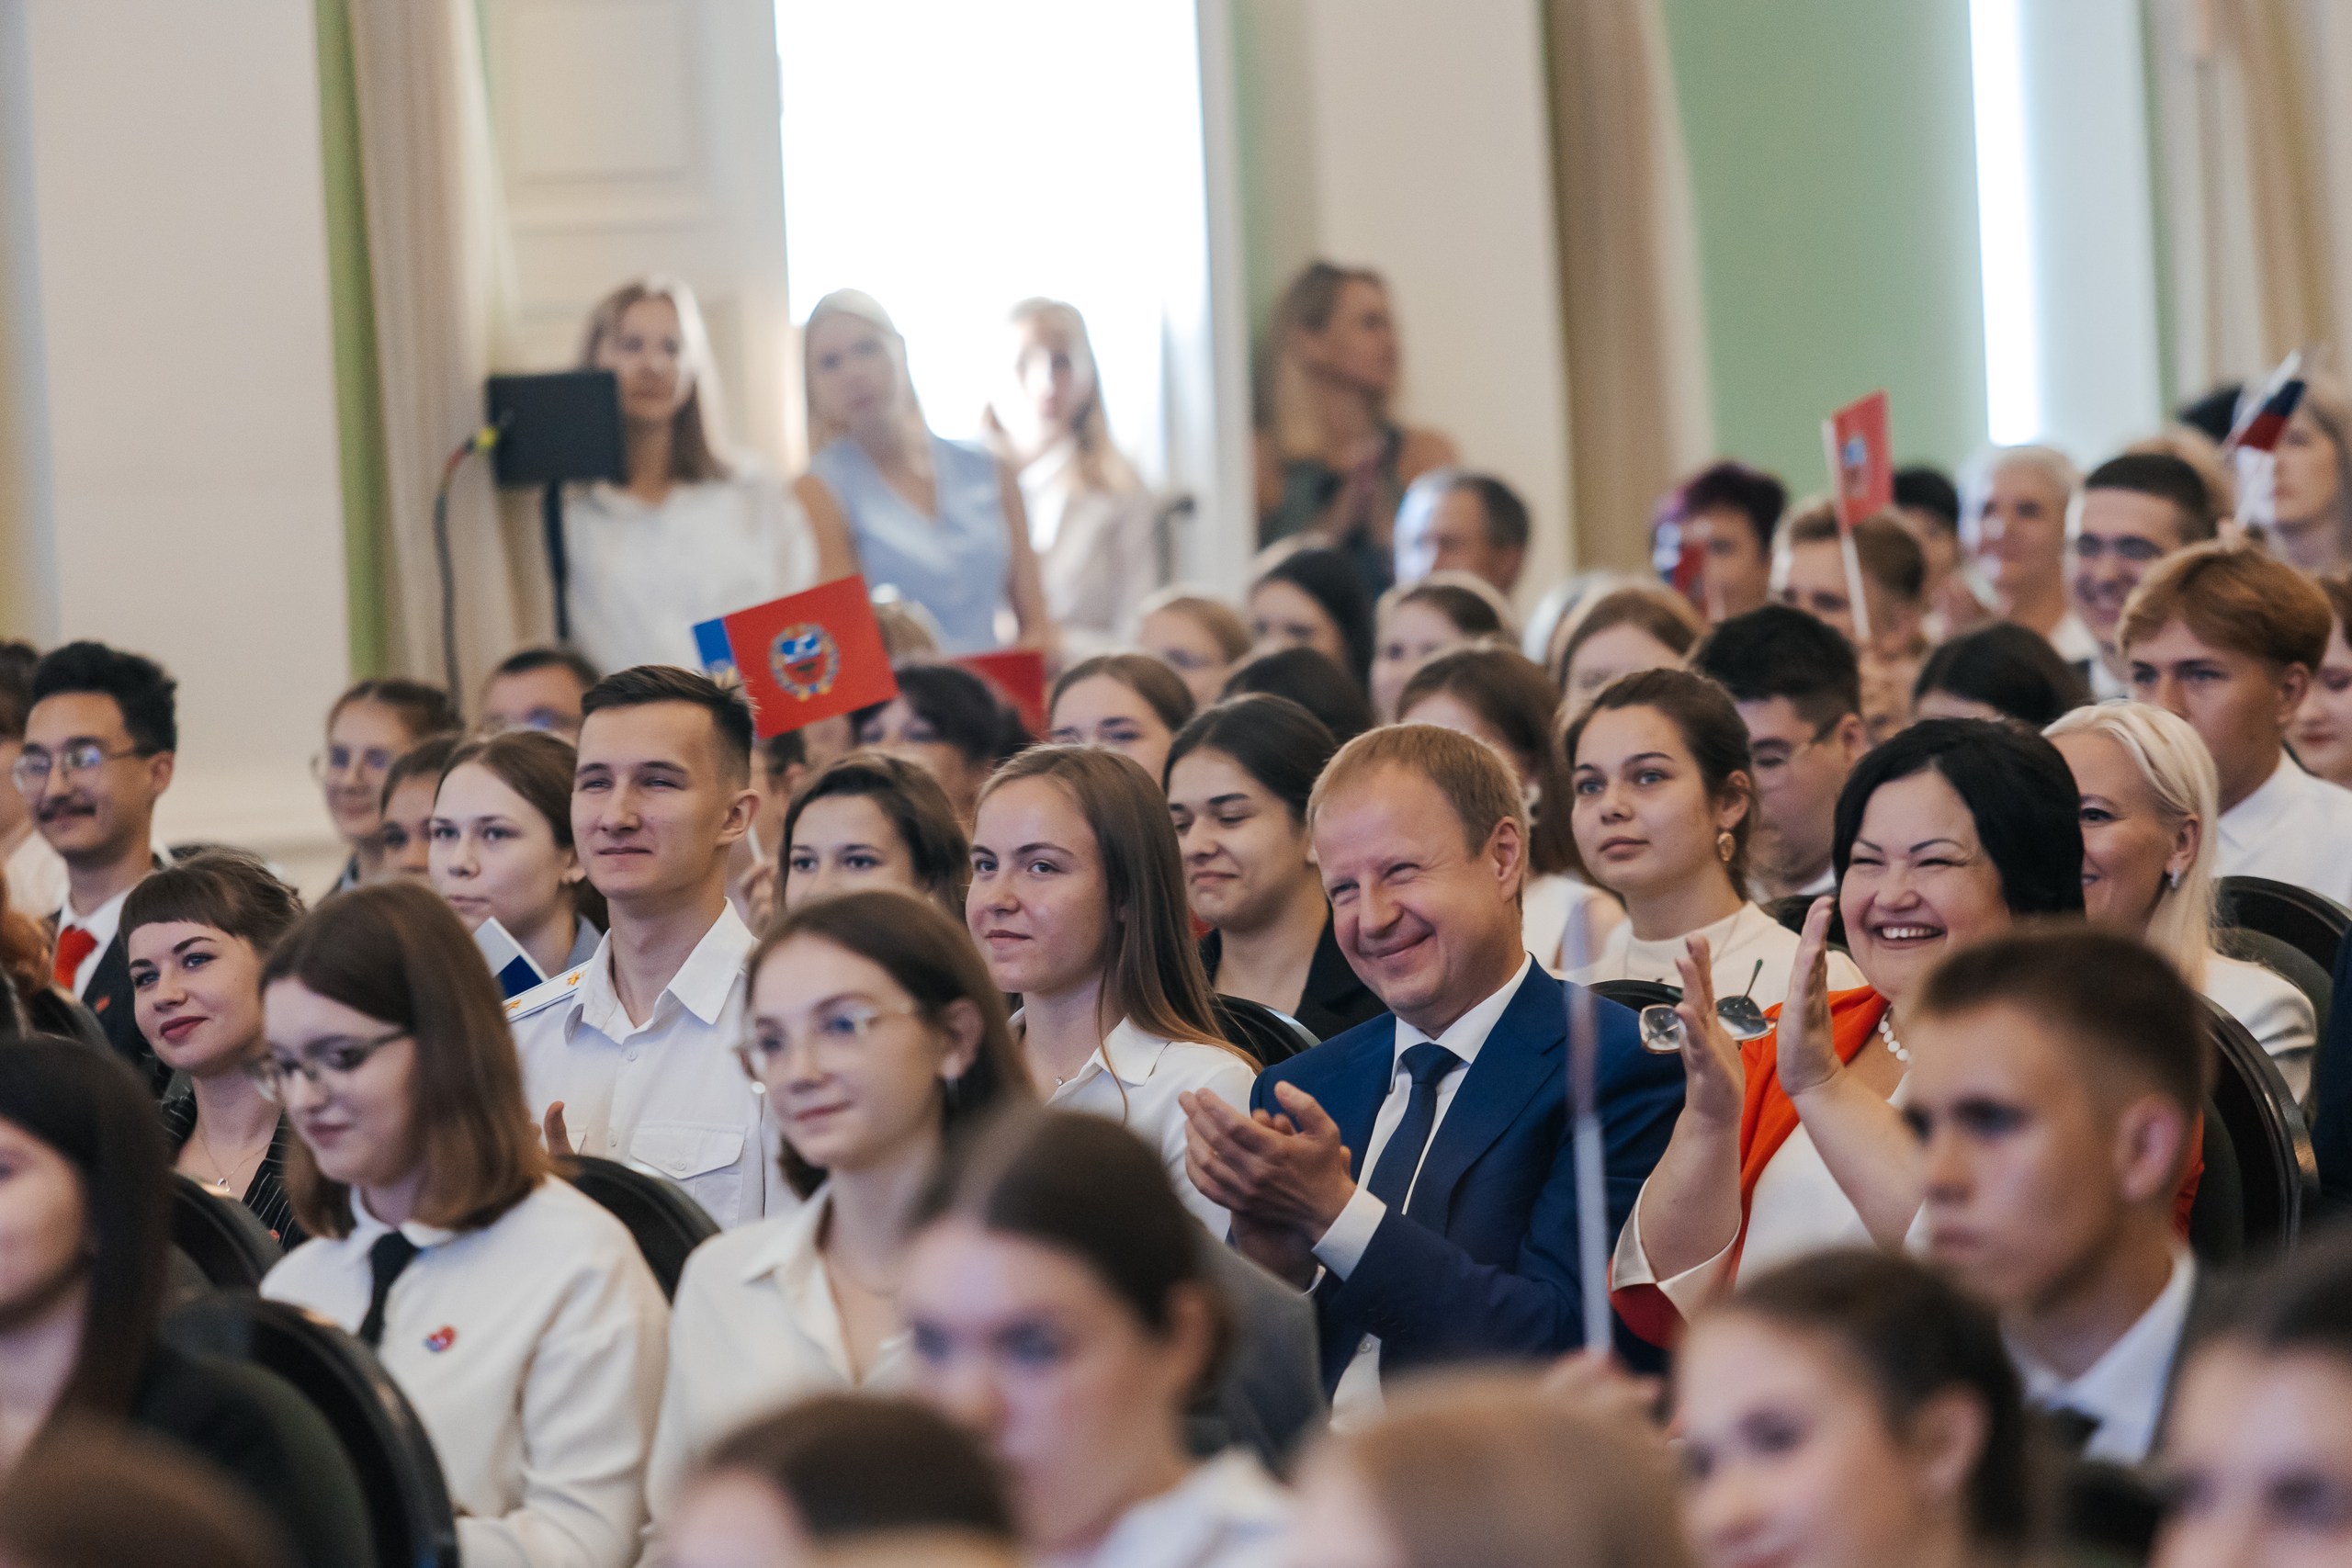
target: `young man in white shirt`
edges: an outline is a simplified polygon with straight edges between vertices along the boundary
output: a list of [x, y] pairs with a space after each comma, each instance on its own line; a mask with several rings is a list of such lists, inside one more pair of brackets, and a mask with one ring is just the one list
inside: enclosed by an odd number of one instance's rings
[[2012, 934], [1957, 953], [1930, 976], [1905, 1027], [1911, 1056], [1905, 1116], [1925, 1144], [1924, 1198], [1918, 1224], [1929, 1258], [1996, 1308], [2032, 1404], [2085, 1459], [2137, 1466], [2153, 1448], [2199, 1298], [2199, 1269], [2175, 1228], [2175, 1209], [2214, 1070], [2203, 1005], [2165, 961], [2131, 939], [2083, 929]]
[[2064, 660], [2086, 671], [2099, 659], [2099, 642], [2069, 604], [2064, 566], [2069, 513], [2080, 486], [2079, 473], [2064, 455], [2047, 446], [2007, 447], [1996, 453], [1962, 527], [1963, 541], [1977, 569], [1991, 586], [2001, 618], [2021, 625], [2046, 638]]
[[2181, 549], [2147, 575], [2126, 605], [2117, 634], [2135, 697], [2170, 710], [2194, 727], [2213, 758], [2219, 778], [2218, 873], [2288, 882], [2352, 905], [2352, 793], [2306, 773], [2284, 750], [2284, 736], [2325, 652], [2331, 626], [2331, 610], [2324, 592], [2305, 576], [2254, 547], [2210, 543]]
[[2129, 670], [2116, 644], [2119, 626], [2128, 598], [2154, 564], [2179, 549], [2214, 538], [2217, 523], [2205, 482], [2188, 463], [2166, 452], [2130, 452], [2107, 460], [2090, 473], [2069, 531], [2067, 590], [2074, 611], [2099, 644], [2100, 653], [2086, 673], [2096, 700], [2129, 695]]
[[760, 1100], [733, 1053], [743, 1033], [744, 962], [755, 937], [726, 900], [727, 857], [750, 827], [759, 801], [750, 784], [751, 716], [741, 699], [700, 674], [673, 666], [640, 666], [609, 676], [586, 694], [572, 799], [572, 829], [587, 878], [606, 899], [611, 925], [590, 962], [517, 996], [507, 1006], [534, 1113], [542, 1119], [550, 1148], [608, 1158], [661, 1175], [681, 1185], [723, 1227], [756, 1219], [791, 1200], [765, 1149]]
[[39, 831], [66, 864], [67, 894], [56, 914], [55, 983], [88, 1006], [113, 1046], [159, 1094], [170, 1077], [139, 1031], [119, 921], [129, 891], [159, 865], [151, 835], [155, 804], [173, 779], [176, 741], [175, 683], [155, 661], [93, 641], [76, 641], [49, 652], [35, 670], [23, 744], [11, 770], [14, 783], [31, 809]]

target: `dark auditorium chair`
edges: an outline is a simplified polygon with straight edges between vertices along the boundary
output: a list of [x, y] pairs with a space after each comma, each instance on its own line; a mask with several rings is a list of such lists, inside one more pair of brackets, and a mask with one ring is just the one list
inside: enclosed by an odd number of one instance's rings
[[2225, 876], [2215, 883], [2220, 925], [2261, 932], [2286, 942], [2308, 955], [2321, 970], [2333, 974], [2344, 937], [2352, 928], [2352, 911], [2318, 893], [2289, 884], [2256, 877]]
[[366, 1536], [373, 1541], [377, 1568], [458, 1568], [458, 1551], [453, 1512], [435, 1450], [416, 1413], [370, 1350], [330, 1322], [292, 1304], [234, 1292], [220, 1292], [185, 1306], [165, 1321], [163, 1336], [175, 1348], [262, 1370], [290, 1385], [323, 1420], [356, 1472], [363, 1496]]
[[718, 1231], [716, 1222], [685, 1191], [665, 1179], [596, 1156], [571, 1155], [556, 1161], [559, 1174], [627, 1226], [666, 1298], [673, 1298], [688, 1254]]
[[2211, 1098], [2204, 1102], [2201, 1148], [2203, 1168], [2189, 1216], [2188, 1243], [2199, 1263], [2214, 1269], [2234, 1269], [2245, 1256], [2245, 1175], [2225, 1122]]
[[1291, 1016], [1254, 1000], [1213, 993], [1212, 1003], [1214, 1015], [1228, 1041], [1253, 1055], [1261, 1066], [1270, 1066], [1314, 1047], [1318, 1042], [1311, 1032]]
[[282, 1257], [279, 1245], [255, 1215], [235, 1198], [210, 1190], [192, 1179], [175, 1172], [171, 1178], [171, 1244], [190, 1263], [211, 1289], [256, 1292], [265, 1274]]
[[2242, 1024], [2222, 1008], [2207, 1003], [2209, 1029], [2216, 1048], [2218, 1072], [2212, 1097], [2214, 1113], [2230, 1138], [2244, 1187], [2244, 1249], [2249, 1261], [2267, 1261], [2294, 1246], [2306, 1216], [2315, 1210], [2320, 1190], [2315, 1151], [2302, 1115], [2275, 1065]]

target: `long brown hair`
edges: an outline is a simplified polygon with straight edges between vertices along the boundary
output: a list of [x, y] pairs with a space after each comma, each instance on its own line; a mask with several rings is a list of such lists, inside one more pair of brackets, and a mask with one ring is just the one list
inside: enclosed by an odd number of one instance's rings
[[1578, 868], [1572, 826], [1573, 795], [1569, 769], [1551, 741], [1558, 694], [1540, 667], [1514, 649], [1499, 644], [1476, 644], [1434, 654], [1412, 674], [1399, 696], [1396, 714], [1401, 721], [1418, 704], [1439, 694], [1451, 696], [1470, 709], [1510, 750], [1514, 765], [1534, 794], [1529, 843], [1529, 872], [1536, 876], [1574, 872]]
[[997, 770], [980, 792], [979, 805], [1010, 783], [1026, 779], [1050, 780], [1069, 796], [1093, 833], [1104, 879], [1102, 995], [1114, 1017], [1127, 1019], [1147, 1033], [1168, 1039], [1216, 1044], [1255, 1062], [1225, 1039], [1215, 1017], [1211, 989], [1193, 935], [1179, 849], [1164, 795], [1139, 765], [1120, 754], [1084, 745], [1044, 745], [1023, 751]]
[[[951, 1140], [1006, 1105], [1034, 1101], [1031, 1080], [1010, 1028], [1001, 995], [995, 987], [967, 931], [931, 900], [893, 889], [858, 890], [810, 901], [783, 914], [749, 954], [744, 971], [752, 986], [766, 962], [786, 944], [800, 937], [824, 941], [878, 965], [912, 998], [927, 1024], [939, 1029], [949, 1006], [966, 1000], [978, 1010], [981, 1024], [979, 1047], [969, 1067], [944, 1086], [941, 1101], [943, 1132]], [[821, 1183], [827, 1172], [802, 1160], [787, 1140], [781, 1139], [780, 1168], [795, 1191], [805, 1198]]]
[[1647, 707], [1671, 723], [1696, 763], [1710, 807], [1720, 807], [1734, 797], [1743, 802], [1744, 811], [1729, 829], [1734, 846], [1723, 867], [1735, 893], [1746, 897], [1750, 838], [1757, 815], [1753, 769], [1746, 728], [1728, 693], [1710, 679], [1683, 670], [1663, 669], [1633, 672], [1620, 678], [1597, 695], [1592, 705], [1567, 724], [1555, 755], [1572, 774], [1577, 748], [1590, 717], [1601, 711]]
[[[1272, 436], [1283, 457], [1320, 456], [1324, 434], [1306, 392], [1306, 372], [1297, 363], [1295, 339], [1302, 333], [1319, 333], [1328, 328], [1347, 284], [1359, 281], [1386, 290], [1383, 275], [1369, 268], [1345, 266], [1317, 259], [1302, 269], [1284, 290], [1270, 319], [1256, 368], [1255, 408], [1257, 428]], [[1389, 422], [1385, 398], [1374, 410], [1380, 424]]]
[[681, 325], [680, 373], [687, 382], [686, 395], [673, 419], [669, 479], [682, 484], [729, 479], [732, 468], [720, 457], [710, 432], [723, 425], [715, 365], [704, 320], [690, 287], [679, 279], [652, 275], [628, 282], [602, 299], [592, 313], [585, 331], [579, 362], [583, 367], [597, 368], [597, 355], [632, 305], [652, 298], [671, 304]]
[[[262, 973], [262, 987], [291, 978], [314, 993], [406, 1032], [415, 1050], [411, 1113], [426, 1177], [417, 1218], [460, 1232], [486, 1227], [528, 1195], [551, 1171], [526, 1105], [522, 1075], [496, 983], [469, 933], [443, 899], [421, 883], [392, 881], [355, 888], [326, 901], [285, 936]], [[297, 1218], [311, 1235], [347, 1236], [353, 1224], [348, 1187], [321, 1174], [306, 1145], [297, 1139], [288, 1158], [288, 1186]]]
[[[518, 729], [463, 744], [452, 752], [440, 771], [443, 781], [458, 766], [469, 762], [481, 766], [524, 799], [548, 823], [559, 849], [577, 852], [570, 813], [577, 754], [574, 746], [558, 736], [538, 730]], [[610, 925], [605, 897], [586, 879], [583, 867], [581, 875], [567, 887], [576, 918], [593, 923], [601, 932]]]

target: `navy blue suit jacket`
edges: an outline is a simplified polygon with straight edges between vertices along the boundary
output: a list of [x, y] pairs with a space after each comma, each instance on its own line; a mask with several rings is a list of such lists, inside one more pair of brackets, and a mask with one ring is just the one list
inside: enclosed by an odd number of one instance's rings
[[[1565, 984], [1535, 966], [1519, 987], [1469, 1069], [1431, 1139], [1407, 1213], [1388, 1210], [1358, 1265], [1344, 1281], [1328, 1274], [1316, 1292], [1326, 1389], [1333, 1387], [1364, 1333], [1380, 1336], [1384, 1373], [1449, 1360], [1555, 1355], [1583, 1343], [1576, 1184], [1566, 1086]], [[1605, 1150], [1610, 1245], [1631, 1212], [1642, 1183], [1663, 1153], [1685, 1091], [1680, 1058], [1644, 1051], [1632, 1010], [1596, 997], [1600, 1038], [1597, 1077]], [[1385, 1014], [1261, 1073], [1253, 1090], [1252, 1108], [1279, 1111], [1272, 1088], [1286, 1080], [1312, 1095], [1338, 1124], [1360, 1182], [1364, 1151], [1394, 1075], [1396, 1020]]]

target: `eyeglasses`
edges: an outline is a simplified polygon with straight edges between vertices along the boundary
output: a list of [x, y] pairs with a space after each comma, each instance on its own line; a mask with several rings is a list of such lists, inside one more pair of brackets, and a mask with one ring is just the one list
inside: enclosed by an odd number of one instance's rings
[[2121, 561], [2135, 564], [2151, 564], [2169, 552], [2154, 541], [2136, 536], [2126, 536], [2109, 540], [2092, 535], [2077, 535], [2071, 542], [2071, 547], [2077, 559], [2086, 561], [2097, 560], [2110, 555]]
[[379, 1050], [411, 1033], [402, 1028], [374, 1038], [331, 1037], [316, 1042], [301, 1055], [270, 1053], [247, 1069], [264, 1096], [281, 1106], [291, 1080], [298, 1076], [313, 1087], [331, 1092], [340, 1089]]
[[398, 756], [391, 749], [381, 747], [356, 749], [344, 745], [330, 745], [325, 750], [313, 756], [310, 764], [314, 777], [322, 782], [330, 776], [350, 773], [356, 768], [365, 774], [380, 774], [387, 772]]
[[1841, 721], [1843, 715], [1824, 723], [1804, 740], [1789, 746], [1785, 751], [1762, 750], [1767, 746], [1787, 744], [1770, 740], [1758, 743], [1753, 748], [1752, 769], [1759, 787], [1778, 781], [1781, 773], [1804, 751], [1824, 742]]
[[797, 1043], [814, 1052], [854, 1047], [865, 1041], [881, 1022], [891, 1018], [924, 1018], [923, 1010], [912, 1007], [884, 1008], [866, 1003], [845, 1003], [818, 1015], [801, 1032], [765, 1024], [737, 1045], [736, 1055], [746, 1074], [757, 1083], [763, 1081], [766, 1068]]
[[38, 794], [45, 787], [53, 770], [67, 783], [77, 774], [92, 773], [111, 761], [153, 755], [150, 750], [134, 747], [110, 753], [96, 741], [69, 742], [53, 756], [44, 750], [26, 749], [12, 766], [10, 776], [21, 793]]

